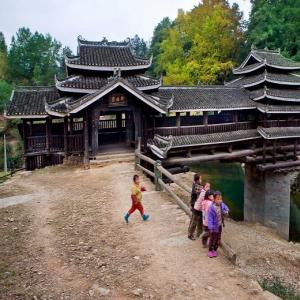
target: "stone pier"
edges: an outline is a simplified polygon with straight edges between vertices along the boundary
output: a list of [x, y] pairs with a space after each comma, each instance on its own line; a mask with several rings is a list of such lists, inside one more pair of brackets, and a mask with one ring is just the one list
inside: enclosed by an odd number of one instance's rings
[[290, 215], [290, 203], [291, 185], [292, 181], [295, 177], [295, 171], [291, 172], [259, 172], [254, 164], [246, 164], [245, 167], [244, 194], [244, 220], [250, 222], [257, 222], [276, 230], [280, 236], [287, 240], [289, 239]]

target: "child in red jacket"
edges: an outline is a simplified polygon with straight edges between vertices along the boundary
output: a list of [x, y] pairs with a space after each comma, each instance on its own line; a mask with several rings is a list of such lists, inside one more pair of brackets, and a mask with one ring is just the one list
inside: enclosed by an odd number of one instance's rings
[[144, 208], [141, 201], [142, 199], [142, 192], [146, 191], [147, 190], [143, 187], [140, 187], [140, 179], [138, 175], [134, 175], [133, 178], [133, 184], [131, 189], [131, 193], [132, 205], [130, 209], [124, 218], [127, 224], [129, 222], [129, 218], [132, 213], [136, 210], [140, 210], [139, 211], [144, 221], [146, 221], [149, 219], [149, 215], [145, 214], [144, 212]]

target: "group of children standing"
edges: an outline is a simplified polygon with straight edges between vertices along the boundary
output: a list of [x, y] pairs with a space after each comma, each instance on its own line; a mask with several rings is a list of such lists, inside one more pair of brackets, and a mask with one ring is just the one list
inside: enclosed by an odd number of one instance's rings
[[[224, 216], [229, 213], [228, 207], [223, 203], [221, 192], [212, 190], [209, 182], [202, 185], [201, 175], [195, 174], [192, 188], [191, 199], [191, 205], [192, 215], [188, 230], [188, 238], [195, 241], [195, 231], [197, 239], [201, 236], [203, 246], [209, 248], [208, 257], [212, 258], [218, 256], [217, 250], [220, 244], [222, 231], [222, 226], [224, 226]], [[131, 194], [132, 206], [124, 218], [127, 224], [129, 221], [129, 217], [134, 211], [139, 210], [143, 220], [146, 221], [149, 219], [149, 215], [145, 214], [143, 205], [142, 204], [142, 193], [146, 189], [140, 186], [140, 179], [138, 175], [134, 175], [133, 180], [133, 184], [131, 190]]]
[[188, 230], [188, 238], [195, 241], [195, 231], [197, 239], [201, 236], [203, 247], [208, 247], [208, 257], [213, 258], [218, 256], [217, 250], [221, 241], [222, 228], [224, 225], [224, 216], [229, 213], [229, 208], [223, 203], [221, 192], [212, 190], [208, 182], [202, 185], [201, 175], [195, 173], [194, 177], [194, 181], [192, 186], [191, 201], [192, 216], [190, 222]]

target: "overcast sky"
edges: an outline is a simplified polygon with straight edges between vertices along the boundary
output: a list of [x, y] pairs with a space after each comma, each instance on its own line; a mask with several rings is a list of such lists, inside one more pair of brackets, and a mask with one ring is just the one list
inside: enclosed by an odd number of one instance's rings
[[[104, 36], [111, 40], [124, 40], [127, 36], [131, 37], [136, 34], [142, 37], [147, 41], [151, 39], [152, 33], [154, 28], [161, 19], [167, 16], [173, 19], [176, 17], [178, 8], [189, 10], [199, 3], [199, 0], [71, 0], [1, 0], [0, 21], [0, 29], [4, 34], [6, 38], [7, 44], [10, 44], [11, 38], [18, 28], [24, 26], [28, 27], [33, 31], [37, 30], [42, 33], [49, 33], [64, 45], [70, 46], [75, 52], [77, 44], [77, 36], [81, 34], [83, 38], [93, 40], [100, 40]], [[250, 9], [250, 0], [229, 0], [230, 3], [237, 2], [247, 19]]]

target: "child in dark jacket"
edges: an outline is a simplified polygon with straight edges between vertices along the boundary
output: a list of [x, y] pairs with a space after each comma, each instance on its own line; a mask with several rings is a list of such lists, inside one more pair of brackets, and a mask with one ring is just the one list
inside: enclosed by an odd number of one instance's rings
[[191, 209], [193, 210], [195, 203], [200, 193], [202, 188], [201, 183], [201, 178], [200, 174], [196, 174], [198, 173], [194, 174], [194, 180], [192, 185], [191, 200]]
[[209, 237], [209, 248], [208, 257], [212, 258], [218, 256], [217, 250], [219, 245], [220, 245], [221, 239], [222, 230], [222, 226], [224, 223], [224, 216], [228, 214], [229, 210], [227, 206], [222, 202], [222, 194], [218, 191], [214, 193], [214, 200], [213, 204], [211, 204], [208, 210], [207, 219], [208, 217], [208, 227], [210, 236]]

